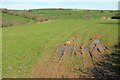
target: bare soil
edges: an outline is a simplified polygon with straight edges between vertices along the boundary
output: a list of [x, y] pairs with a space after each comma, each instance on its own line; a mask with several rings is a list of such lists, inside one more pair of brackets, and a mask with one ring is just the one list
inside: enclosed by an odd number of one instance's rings
[[[102, 55], [94, 54], [95, 55], [92, 60], [89, 54], [90, 53], [85, 53], [82, 57], [81, 55], [81, 58], [78, 59], [82, 62], [79, 64], [78, 65], [80, 66], [74, 66], [75, 63], [74, 62], [73, 58], [78, 57], [80, 57], [76, 55], [72, 55], [72, 57], [67, 55], [65, 55], [61, 58], [63, 59], [59, 59], [59, 56], [58, 58], [57, 53], [53, 58], [52, 56], [49, 60], [45, 59], [45, 61], [39, 63], [35, 68], [33, 72], [33, 78], [76, 78], [89, 77], [93, 77], [94, 75], [91, 71], [91, 69], [95, 68], [94, 61], [94, 59], [96, 63], [96, 61], [101, 61], [104, 59], [100, 56]], [[96, 58], [97, 60], [95, 60]]]

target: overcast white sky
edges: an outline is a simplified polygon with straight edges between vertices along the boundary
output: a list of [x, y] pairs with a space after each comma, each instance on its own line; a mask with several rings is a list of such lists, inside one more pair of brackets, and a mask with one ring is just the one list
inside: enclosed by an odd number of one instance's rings
[[2, 2], [2, 4], [0, 4], [0, 7], [4, 8], [13, 9], [31, 9], [46, 8], [72, 8], [87, 9], [100, 9], [107, 10], [105, 9], [112, 10], [117, 10], [118, 8], [118, 4], [119, 0], [1, 0]]

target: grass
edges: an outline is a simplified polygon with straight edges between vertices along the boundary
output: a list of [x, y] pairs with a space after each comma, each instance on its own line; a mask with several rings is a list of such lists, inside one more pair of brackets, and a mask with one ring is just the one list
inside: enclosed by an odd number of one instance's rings
[[[109, 20], [105, 21], [93, 19], [88, 20], [80, 19], [63, 19], [61, 20], [54, 20], [49, 22], [29, 25], [25, 25], [22, 27], [11, 27], [3, 28], [3, 36], [2, 34], [3, 42], [2, 41], [3, 48], [2, 46], [3, 52], [3, 65], [2, 63], [3, 69], [3, 77], [31, 77], [31, 72], [32, 70], [39, 61], [43, 61], [42, 60], [45, 56], [49, 56], [56, 53], [52, 52], [54, 51], [56, 46], [65, 42], [66, 41], [70, 40], [75, 34], [80, 35], [79, 42], [80, 43], [82, 43], [89, 39], [96, 33], [103, 35], [103, 42], [109, 46], [110, 46], [117, 42], [118, 38], [118, 33], [117, 20]], [[76, 14], [78, 13], [73, 13]], [[113, 23], [115, 24], [112, 24]]]
[[7, 14], [2, 14], [2, 19], [9, 20], [22, 21], [27, 23], [30, 22], [30, 19], [28, 19], [18, 16]]
[[2, 77], [2, 29], [0, 27], [0, 80]]
[[86, 12], [88, 11], [78, 10], [54, 10], [50, 9], [46, 10], [42, 9], [44, 10], [33, 10], [33, 12], [37, 13], [41, 16], [52, 16], [61, 17], [65, 19], [79, 19], [84, 18], [88, 16], [93, 19], [100, 19], [104, 16], [109, 17], [113, 16], [115, 13], [111, 13], [108, 11], [104, 11], [102, 14], [100, 11]]

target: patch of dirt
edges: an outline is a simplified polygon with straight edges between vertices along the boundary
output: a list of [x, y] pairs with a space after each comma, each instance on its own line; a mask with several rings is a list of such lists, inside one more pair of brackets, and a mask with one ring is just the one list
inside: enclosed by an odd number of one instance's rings
[[60, 78], [71, 77], [75, 77], [78, 75], [74, 73], [74, 74], [70, 72], [70, 70], [68, 69], [70, 69], [68, 65], [66, 65], [70, 62], [66, 59], [68, 58], [65, 58], [66, 56], [65, 57], [64, 55], [64, 59], [59, 60], [57, 56], [53, 59], [52, 57], [49, 61], [45, 62], [47, 63], [42, 63], [38, 64], [34, 70], [33, 78]]
[[[94, 48], [94, 51], [92, 51], [92, 55], [91, 57], [90, 51], [89, 49], [85, 50], [87, 52], [81, 51], [84, 53], [81, 55], [77, 55], [72, 53], [71, 55], [65, 54], [66, 51], [65, 51], [63, 56], [61, 57], [60, 57], [56, 54], [51, 55], [51, 57], [49, 58], [46, 57], [45, 61], [40, 62], [35, 68], [33, 71], [33, 76], [31, 77], [36, 78], [88, 78], [99, 77], [103, 77], [104, 73], [101, 69], [100, 71], [100, 66], [96, 65], [96, 63], [107, 61], [107, 59], [103, 56], [109, 52], [107, 52], [103, 53], [98, 51], [98, 50]], [[96, 41], [97, 45], [100, 41], [95, 39], [97, 38], [96, 37], [100, 36], [98, 37], [102, 38], [100, 37], [102, 36], [98, 35], [92, 38], [93, 41]], [[61, 52], [65, 50], [63, 49], [59, 50], [61, 51]], [[71, 46], [70, 43], [69, 45]], [[74, 45], [73, 43], [72, 45]]]
[[[48, 60], [38, 64], [35, 68], [33, 74], [33, 76], [31, 77], [36, 78], [78, 78], [89, 77], [93, 77], [94, 75], [90, 70], [95, 67], [94, 64], [94, 62], [91, 58], [89, 54], [90, 53], [85, 53], [82, 57], [81, 55], [82, 59], [78, 56], [76, 55], [72, 55], [72, 57], [67, 55], [65, 55], [60, 59], [57, 55], [56, 53], [56, 56], [54, 58], [52, 57]], [[76, 60], [72, 60], [76, 57], [79, 57], [79, 59], [76, 59], [81, 61], [80, 65], [78, 62], [79, 65], [74, 67], [74, 64], [78, 64], [74, 61]], [[98, 60], [100, 60], [98, 61], [103, 60], [101, 56], [97, 54], [94, 57], [94, 59], [95, 61], [95, 58], [97, 58], [96, 62]]]
[[47, 23], [51, 22], [51, 20], [47, 20], [49, 21], [37, 22], [37, 24]]

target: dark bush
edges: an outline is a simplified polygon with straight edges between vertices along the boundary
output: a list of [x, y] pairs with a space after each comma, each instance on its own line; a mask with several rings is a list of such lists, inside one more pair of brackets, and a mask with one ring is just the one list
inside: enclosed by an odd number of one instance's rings
[[9, 11], [6, 9], [1, 9], [2, 11], [2, 13], [7, 13]]
[[105, 11], [101, 10], [101, 14], [102, 13]]
[[120, 14], [116, 14], [116, 15], [111, 17], [111, 19], [120, 19]]
[[71, 15], [71, 13], [68, 14]]

